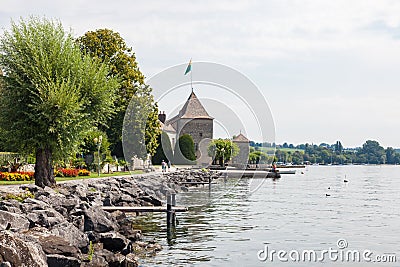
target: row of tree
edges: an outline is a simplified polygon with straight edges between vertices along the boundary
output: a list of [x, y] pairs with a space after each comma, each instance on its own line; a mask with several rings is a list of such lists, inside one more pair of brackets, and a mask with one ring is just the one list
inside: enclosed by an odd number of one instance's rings
[[[145, 147], [145, 152], [153, 155], [158, 145], [157, 140], [160, 130], [158, 119], [158, 109], [151, 93], [151, 88], [144, 83], [144, 76], [140, 71], [134, 54], [119, 34], [107, 29], [91, 31], [78, 38], [74, 38], [71, 33], [66, 31], [58, 21], [35, 17], [11, 23], [11, 29], [5, 31], [0, 41], [0, 108], [0, 150], [19, 152], [23, 154], [34, 154], [36, 159], [35, 172], [35, 183], [41, 187], [55, 185], [53, 163], [81, 153], [93, 153], [101, 144], [101, 150], [118, 157], [123, 157], [122, 133], [124, 123], [130, 127], [127, 131], [136, 134], [136, 140]], [[126, 118], [125, 113], [134, 99], [136, 108], [133, 116]], [[138, 122], [140, 118], [145, 122]]]
[[[385, 150], [377, 141], [371, 140], [367, 140], [360, 148], [354, 149], [345, 149], [339, 140], [334, 144], [331, 145], [323, 143], [318, 145], [303, 144], [304, 150], [287, 150], [277, 149], [272, 160], [297, 164], [301, 164], [306, 162], [322, 164], [400, 164], [400, 153], [396, 152], [392, 147], [387, 147]], [[271, 161], [267, 154], [263, 155], [259, 148], [255, 147], [252, 154], [250, 152], [250, 161], [253, 160], [251, 156], [255, 153], [261, 154], [260, 160], [265, 159]]]

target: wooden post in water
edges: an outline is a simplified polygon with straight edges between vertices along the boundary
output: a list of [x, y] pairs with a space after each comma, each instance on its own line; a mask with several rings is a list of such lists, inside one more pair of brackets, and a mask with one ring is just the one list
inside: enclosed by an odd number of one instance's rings
[[[177, 194], [173, 193], [171, 195], [171, 206], [174, 207], [176, 206], [176, 195]], [[176, 214], [174, 210], [172, 210], [171, 214], [171, 218], [172, 222], [171, 220], [172, 225], [176, 226], [175, 225], [176, 221]]]
[[167, 227], [168, 229], [171, 225], [172, 209], [172, 194], [171, 196], [168, 192], [167, 197]]
[[211, 176], [208, 177], [209, 186], [209, 190], [211, 190], [211, 183], [212, 179], [211, 181]]

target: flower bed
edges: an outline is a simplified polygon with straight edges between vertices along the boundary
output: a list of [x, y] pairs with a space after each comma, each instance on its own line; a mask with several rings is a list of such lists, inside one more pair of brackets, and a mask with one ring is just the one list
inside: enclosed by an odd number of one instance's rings
[[0, 180], [5, 181], [30, 181], [34, 180], [34, 172], [0, 172]]
[[78, 173], [79, 176], [90, 176], [90, 171], [89, 171], [85, 169], [80, 169]]
[[70, 169], [64, 168], [62, 168], [55, 171], [55, 176], [58, 177], [77, 177], [78, 175], [78, 171], [77, 169], [73, 169], [69, 168]]

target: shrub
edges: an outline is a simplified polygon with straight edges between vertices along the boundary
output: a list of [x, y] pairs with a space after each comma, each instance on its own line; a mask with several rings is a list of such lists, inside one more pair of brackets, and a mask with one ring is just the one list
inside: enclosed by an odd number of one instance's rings
[[78, 173], [79, 176], [90, 176], [90, 171], [89, 171], [85, 169], [80, 169]]
[[193, 138], [188, 134], [183, 134], [179, 139], [175, 146], [174, 160], [174, 164], [181, 164], [192, 165], [196, 163], [195, 148]]
[[35, 198], [35, 195], [29, 191], [24, 192], [26, 193], [12, 194], [10, 193], [6, 194], [5, 199], [14, 199], [20, 202], [22, 202], [24, 199], [29, 198]]
[[62, 168], [55, 171], [55, 176], [58, 177], [77, 177], [79, 172], [79, 170], [70, 168], [69, 169], [65, 168]]

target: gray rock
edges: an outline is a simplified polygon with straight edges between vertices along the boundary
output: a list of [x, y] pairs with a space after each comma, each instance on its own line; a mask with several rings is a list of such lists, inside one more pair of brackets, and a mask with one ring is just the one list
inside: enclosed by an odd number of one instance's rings
[[66, 221], [62, 214], [51, 208], [49, 208], [45, 210], [32, 210], [30, 215], [29, 213], [29, 218], [31, 225], [37, 226], [41, 226], [49, 228], [57, 224], [59, 224]]
[[47, 255], [47, 263], [49, 267], [79, 267], [81, 266], [81, 262], [79, 259], [72, 257], [65, 256], [56, 254], [49, 254], [51, 255]]
[[83, 263], [82, 267], [107, 267], [111, 266], [109, 264], [104, 257], [101, 256], [96, 252], [93, 256], [91, 261], [90, 261]]
[[109, 213], [104, 211], [98, 206], [96, 207], [92, 207], [83, 210], [85, 222], [84, 220], [84, 231], [94, 231], [100, 233], [102, 233], [112, 231], [117, 231], [118, 229], [118, 224], [113, 217]]
[[101, 257], [105, 259], [105, 260], [108, 264], [108, 266], [113, 267], [117, 267], [124, 266], [123, 263], [125, 259], [125, 258], [122, 254], [118, 253], [114, 253], [105, 249], [101, 249], [103, 250], [96, 251], [95, 254], [96, 255]]
[[87, 235], [81, 231], [71, 223], [67, 222], [63, 222], [63, 223], [55, 225], [51, 230], [50, 232], [55, 235], [63, 238], [68, 241], [68, 243], [82, 250], [82, 249], [86, 249], [89, 244], [89, 241]]
[[124, 262], [123, 263], [124, 265], [122, 266], [129, 267], [137, 267], [139, 266], [138, 261], [135, 255], [131, 253], [131, 254], [126, 255], [125, 258]]
[[31, 192], [31, 193], [35, 193], [39, 191], [40, 190], [41, 190], [43, 189], [33, 184], [28, 184], [26, 185], [22, 185], [19, 187], [23, 190], [27, 190]]
[[101, 233], [100, 236], [100, 242], [103, 243], [103, 248], [111, 251], [114, 252], [122, 251], [128, 244], [129, 242], [125, 237], [118, 233], [113, 232], [110, 232], [106, 233]]
[[0, 229], [6, 229], [9, 223], [11, 225], [11, 229], [17, 231], [26, 230], [30, 227], [30, 223], [26, 217], [22, 215], [6, 211], [0, 210]]
[[3, 231], [5, 232], [0, 232], [0, 262], [9, 262], [11, 266], [32, 267], [40, 267], [47, 266], [46, 256], [43, 251], [40, 245], [32, 238], [18, 233], [14, 233], [7, 231]]
[[7, 211], [13, 213], [22, 213], [21, 210], [21, 204], [19, 201], [12, 199], [8, 199], [10, 200], [1, 201], [0, 204], [0, 210]]
[[84, 224], [85, 220], [84, 219], [84, 215], [78, 215], [76, 216], [70, 215], [69, 220], [78, 230], [79, 228], [79, 231], [84, 232]]

